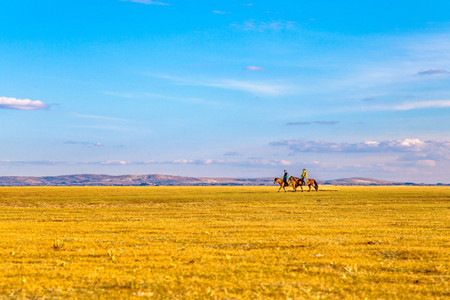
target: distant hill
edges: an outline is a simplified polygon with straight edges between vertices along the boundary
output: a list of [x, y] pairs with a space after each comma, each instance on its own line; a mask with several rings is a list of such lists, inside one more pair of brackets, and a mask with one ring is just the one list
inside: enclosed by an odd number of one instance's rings
[[412, 186], [450, 186], [450, 183], [445, 183], [429, 184], [409, 182], [403, 182], [389, 181], [369, 178], [357, 177], [350, 178], [346, 178], [330, 180], [323, 181], [319, 181], [319, 184], [333, 185], [350, 186], [397, 186], [401, 185]]
[[[216, 185], [225, 186], [273, 186], [273, 178], [218, 178], [196, 177], [187, 177], [157, 174], [143, 175], [123, 175], [117, 176], [93, 174], [79, 174], [75, 175], [49, 176], [40, 177], [8, 176], [0, 177], [0, 186], [212, 186]], [[360, 186], [395, 185], [425, 185], [421, 184], [404, 182], [397, 182], [366, 178], [355, 177], [353, 178], [346, 178], [331, 180], [318, 180], [319, 185], [337, 185]], [[447, 184], [437, 184], [440, 185], [449, 185]]]
[[199, 186], [222, 185], [270, 185], [274, 179], [264, 178], [217, 178], [195, 177], [188, 177], [165, 175], [156, 174], [146, 175], [121, 175], [117, 176], [90, 174], [78, 174], [76, 175], [48, 176], [42, 177], [5, 176], [0, 178], [0, 186]]
[[377, 179], [367, 178], [357, 177], [353, 177], [351, 178], [346, 178], [338, 179], [323, 181], [322, 184], [337, 185], [341, 185], [360, 186], [381, 185], [385, 186], [386, 185], [403, 185], [407, 183], [402, 183], [398, 182], [381, 180]]

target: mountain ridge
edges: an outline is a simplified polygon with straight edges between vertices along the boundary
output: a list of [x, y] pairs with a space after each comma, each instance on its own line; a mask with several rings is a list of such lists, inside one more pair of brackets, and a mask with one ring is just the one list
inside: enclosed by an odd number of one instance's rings
[[[6, 187], [9, 186], [216, 186], [220, 185], [223, 186], [237, 186], [241, 185], [246, 186], [269, 186], [273, 185], [273, 178], [227, 178], [205, 177], [192, 177], [172, 175], [157, 174], [135, 175], [117, 175], [95, 174], [73, 174], [71, 175], [45, 176], [0, 176], [0, 186]], [[441, 183], [435, 184], [428, 184], [408, 182], [400, 182], [361, 177], [353, 177], [349, 178], [344, 178], [329, 180], [317, 180], [320, 185], [337, 185], [360, 186], [381, 186], [404, 185], [450, 185]]]

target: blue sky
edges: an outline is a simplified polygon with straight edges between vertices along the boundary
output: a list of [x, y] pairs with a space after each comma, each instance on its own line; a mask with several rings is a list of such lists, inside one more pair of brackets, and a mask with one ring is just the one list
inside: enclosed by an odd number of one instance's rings
[[450, 16], [449, 1], [165, 1], [134, 0], [51, 1], [5, 0], [0, 2], [0, 175], [53, 175], [79, 173], [134, 174], [158, 173], [189, 176], [246, 177], [278, 177], [285, 168], [294, 176], [306, 167], [311, 177], [322, 179], [359, 176], [419, 182], [450, 182]]

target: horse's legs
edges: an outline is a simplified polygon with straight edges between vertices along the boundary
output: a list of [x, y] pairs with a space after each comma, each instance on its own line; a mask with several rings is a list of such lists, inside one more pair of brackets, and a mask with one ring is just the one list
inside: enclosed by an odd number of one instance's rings
[[311, 191], [311, 184], [308, 185], [309, 187], [308, 193], [309, 192]]
[[278, 191], [277, 191], [278, 193], [281, 189], [282, 187], [283, 189], [283, 183], [280, 183], [280, 186]]

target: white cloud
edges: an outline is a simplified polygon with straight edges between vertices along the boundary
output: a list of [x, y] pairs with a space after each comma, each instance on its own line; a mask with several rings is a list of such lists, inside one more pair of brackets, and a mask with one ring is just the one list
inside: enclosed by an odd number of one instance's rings
[[21, 99], [14, 98], [8, 97], [0, 97], [0, 108], [4, 108], [22, 110], [31, 110], [46, 109], [49, 107], [45, 103], [39, 100]]
[[109, 161], [106, 161], [98, 162], [103, 165], [125, 165], [129, 164], [129, 162], [122, 160], [107, 160]]
[[280, 160], [280, 164], [284, 166], [289, 166], [293, 164], [289, 161], [285, 160]]
[[435, 140], [423, 141], [419, 139], [407, 139], [409, 138], [401, 140], [391, 140], [378, 142], [374, 141], [365, 141], [358, 143], [335, 143], [319, 141], [287, 140], [280, 141], [271, 143], [272, 146], [284, 146], [295, 152], [341, 153], [370, 152], [412, 152], [435, 153], [450, 153], [450, 141], [439, 141]]
[[399, 145], [406, 147], [421, 146], [425, 144], [425, 142], [420, 140], [421, 139], [403, 139], [405, 140], [398, 141]]
[[364, 144], [368, 146], [377, 147], [379, 144], [379, 142], [373, 141], [364, 141]]

